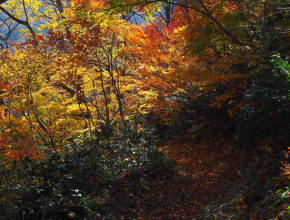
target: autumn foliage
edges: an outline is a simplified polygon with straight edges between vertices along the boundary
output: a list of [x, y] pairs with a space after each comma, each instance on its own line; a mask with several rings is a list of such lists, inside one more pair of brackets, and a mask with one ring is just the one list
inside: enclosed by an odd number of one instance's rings
[[[228, 148], [255, 155], [262, 154], [260, 161], [271, 167], [265, 158], [278, 158], [289, 145], [287, 116], [289, 112], [289, 27], [289, 12], [286, 1], [236, 1], [210, 0], [182, 1], [97, 0], [9, 0], [0, 5], [3, 30], [0, 34], [0, 164], [6, 169], [11, 169], [13, 174], [4, 176], [10, 181], [26, 188], [30, 177], [43, 195], [52, 195], [53, 206], [71, 210], [73, 205], [82, 207], [82, 211], [96, 216], [89, 203], [108, 196], [104, 185], [114, 186], [118, 181], [113, 178], [126, 179], [134, 172], [156, 173], [165, 172], [172, 168], [172, 162], [153, 147], [156, 136], [159, 141], [175, 135], [191, 137], [190, 141], [198, 146], [221, 146], [224, 151]], [[66, 200], [54, 199], [64, 184], [69, 190], [62, 195], [73, 195], [69, 188], [78, 187], [83, 184], [88, 188], [93, 186], [94, 180], [103, 194]], [[33, 211], [43, 217], [53, 216], [48, 203]], [[50, 171], [64, 181], [53, 186], [54, 176], [46, 176], [50, 166], [54, 168]], [[12, 167], [23, 164], [25, 172], [17, 177]], [[75, 178], [87, 169], [88, 173], [85, 185]], [[11, 193], [3, 193], [5, 202], [12, 200]], [[103, 175], [99, 180], [95, 180], [94, 169]], [[72, 183], [63, 173], [72, 171]], [[17, 207], [19, 212], [25, 212], [29, 218], [28, 210]], [[98, 212], [105, 213], [100, 207], [106, 207], [98, 203]], [[7, 189], [12, 186], [0, 181]], [[276, 161], [272, 168], [278, 172]]]

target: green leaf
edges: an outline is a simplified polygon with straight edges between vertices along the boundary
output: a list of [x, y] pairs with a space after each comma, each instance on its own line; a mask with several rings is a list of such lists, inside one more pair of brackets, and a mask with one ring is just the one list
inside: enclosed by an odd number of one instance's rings
[[0, 161], [3, 161], [7, 159], [6, 156], [2, 155], [0, 157]]

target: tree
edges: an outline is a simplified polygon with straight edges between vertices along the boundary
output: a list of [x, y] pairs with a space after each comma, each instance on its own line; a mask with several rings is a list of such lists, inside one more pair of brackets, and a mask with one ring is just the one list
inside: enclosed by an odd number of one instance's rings
[[[8, 40], [6, 39], [15, 35], [21, 35], [20, 32], [24, 32], [28, 31], [31, 35], [36, 41], [36, 35], [46, 33], [50, 27], [49, 28], [49, 24], [54, 24], [55, 20], [59, 20], [64, 9], [64, 7], [68, 7], [70, 3], [69, 1], [64, 2], [61, 0], [57, 0], [55, 1], [51, 0], [47, 1], [43, 0], [11, 0], [0, 2], [1, 19], [4, 26], [5, 24], [8, 28], [8, 32], [3, 40]], [[7, 26], [7, 24], [13, 23], [13, 28], [9, 27], [12, 25]]]
[[127, 121], [146, 110], [144, 99], [145, 91], [139, 93], [136, 72], [132, 72], [134, 68], [129, 68], [125, 58], [132, 55], [127, 51], [127, 39], [126, 35], [133, 36], [136, 30], [142, 32], [138, 27], [132, 26], [127, 22], [120, 19], [116, 16], [111, 16], [99, 11], [104, 7], [102, 2], [88, 2], [88, 4], [76, 3], [75, 7], [66, 10], [63, 14], [64, 19], [55, 24], [56, 28], [47, 36], [39, 39], [37, 45], [28, 43], [21, 45], [12, 52], [3, 52], [3, 56], [0, 71], [1, 81], [7, 83], [13, 82], [15, 88], [6, 94], [6, 104], [1, 106], [8, 110], [8, 116], [1, 123], [4, 135], [7, 130], [12, 131], [9, 141], [10, 146], [22, 149], [22, 141], [16, 141], [15, 136], [23, 133], [40, 145], [45, 145], [43, 149], [58, 150], [70, 142], [70, 138], [77, 135], [87, 135], [92, 136], [109, 135], [113, 129], [118, 130], [118, 127], [127, 127]]

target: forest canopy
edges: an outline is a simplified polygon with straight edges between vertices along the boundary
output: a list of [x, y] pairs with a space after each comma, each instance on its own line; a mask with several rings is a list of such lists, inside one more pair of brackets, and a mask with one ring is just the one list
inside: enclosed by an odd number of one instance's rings
[[[151, 191], [145, 185], [164, 176], [174, 183], [170, 178], [177, 178], [176, 158], [161, 150], [167, 141], [178, 140], [174, 150], [185, 140], [194, 148], [211, 149], [218, 154], [229, 152], [232, 162], [245, 157], [249, 160], [236, 166], [246, 175], [240, 177], [246, 187], [236, 195], [244, 207], [242, 211], [223, 211], [218, 213], [203, 203], [198, 209], [213, 213], [208, 219], [258, 219], [261, 215], [268, 219], [286, 219], [289, 212], [285, 211], [285, 201], [289, 196], [289, 187], [285, 185], [285, 174], [290, 173], [284, 157], [289, 145], [289, 99], [290, 55], [289, 2], [285, 0], [176, 0], [0, 0], [0, 176], [0, 219], [132, 219], [206, 219], [202, 213], [178, 217], [168, 211], [166, 215], [146, 216], [143, 211], [150, 206], [137, 196], [135, 188]], [[114, 190], [122, 185], [135, 202], [144, 205], [122, 208], [114, 196]], [[127, 189], [128, 185], [134, 185], [134, 193]], [[156, 210], [163, 207], [155, 205]]]

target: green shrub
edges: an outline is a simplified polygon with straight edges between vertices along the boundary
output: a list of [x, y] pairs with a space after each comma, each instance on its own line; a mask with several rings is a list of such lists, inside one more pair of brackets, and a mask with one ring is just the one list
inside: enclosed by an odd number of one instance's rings
[[0, 173], [1, 177], [0, 184], [0, 218], [11, 219], [67, 219], [71, 218], [78, 219], [89, 219], [93, 218], [108, 219], [114, 219], [113, 213], [107, 213], [114, 204], [110, 204], [111, 199], [108, 197], [108, 193], [115, 184], [125, 175], [136, 173], [142, 173], [159, 175], [159, 172], [167, 172], [173, 167], [173, 163], [154, 147], [154, 140], [149, 130], [146, 132], [139, 132], [134, 129], [127, 128], [102, 139], [88, 139], [86, 140], [84, 136], [76, 137], [71, 145], [66, 146], [67, 153], [55, 152], [48, 152], [44, 160], [34, 161], [28, 158], [24, 158], [20, 161], [8, 161], [3, 158], [0, 167]]

